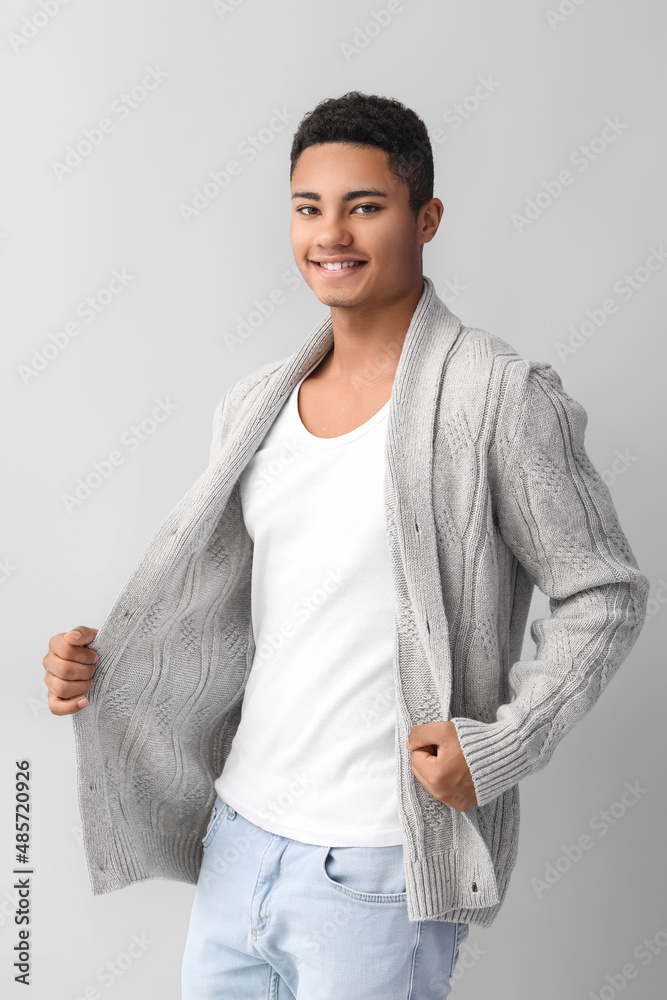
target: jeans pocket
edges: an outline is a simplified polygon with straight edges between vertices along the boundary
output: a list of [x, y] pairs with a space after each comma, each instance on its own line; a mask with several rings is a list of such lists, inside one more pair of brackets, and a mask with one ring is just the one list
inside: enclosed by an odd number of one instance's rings
[[220, 826], [223, 819], [227, 811], [227, 806], [218, 797], [216, 799], [205, 834], [202, 839], [202, 843], [204, 848], [208, 847]]
[[326, 881], [337, 890], [350, 898], [371, 902], [406, 902], [407, 894], [402, 845], [385, 846], [347, 847], [336, 846], [325, 848], [322, 853], [321, 872]]

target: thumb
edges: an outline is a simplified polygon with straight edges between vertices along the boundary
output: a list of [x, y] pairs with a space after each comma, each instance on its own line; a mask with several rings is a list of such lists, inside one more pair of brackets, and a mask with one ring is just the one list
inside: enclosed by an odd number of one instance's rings
[[98, 633], [97, 629], [84, 626], [78, 626], [77, 628], [68, 632], [64, 633], [64, 637], [71, 645], [86, 645], [92, 641]]

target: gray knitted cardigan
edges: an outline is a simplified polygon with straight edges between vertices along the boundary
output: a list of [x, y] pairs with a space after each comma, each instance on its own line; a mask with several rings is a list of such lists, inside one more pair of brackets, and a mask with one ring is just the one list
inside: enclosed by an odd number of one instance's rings
[[[561, 738], [590, 710], [635, 643], [644, 621], [649, 586], [621, 529], [608, 489], [584, 451], [585, 409], [563, 390], [560, 377], [548, 363], [523, 360], [506, 342], [479, 329], [465, 327], [437, 296], [431, 279], [426, 278], [400, 354], [388, 415], [386, 446], [385, 519], [396, 598], [393, 672], [396, 689], [396, 781], [403, 838], [409, 919], [461, 921], [489, 927], [502, 904], [518, 853], [520, 780], [545, 766]], [[91, 646], [100, 654], [88, 706], [73, 717], [79, 805], [90, 885], [95, 896], [153, 877], [196, 883], [203, 855], [202, 841], [215, 797], [214, 780], [221, 773], [239, 722], [244, 689], [254, 654], [250, 601], [253, 546], [243, 521], [238, 478], [298, 380], [333, 344], [331, 316], [327, 315], [294, 353], [237, 381], [215, 407], [209, 465], [154, 532]], [[462, 813], [438, 801], [414, 777], [405, 743], [412, 725], [452, 719], [474, 782], [478, 804]], [[531, 623], [536, 658], [519, 661], [534, 584], [550, 598], [550, 617]]]

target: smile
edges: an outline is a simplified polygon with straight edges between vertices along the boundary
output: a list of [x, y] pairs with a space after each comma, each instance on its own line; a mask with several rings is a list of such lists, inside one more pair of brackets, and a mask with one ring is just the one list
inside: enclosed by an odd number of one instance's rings
[[363, 261], [351, 261], [327, 263], [329, 262], [310, 261], [319, 271], [332, 275], [348, 275], [351, 271], [360, 269], [367, 262]]

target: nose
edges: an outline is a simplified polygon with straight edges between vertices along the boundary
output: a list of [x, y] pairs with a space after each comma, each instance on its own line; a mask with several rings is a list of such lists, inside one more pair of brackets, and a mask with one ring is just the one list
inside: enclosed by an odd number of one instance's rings
[[351, 234], [343, 219], [333, 216], [323, 216], [318, 220], [319, 224], [314, 235], [318, 251], [321, 255], [334, 254], [340, 251], [341, 247], [347, 247], [351, 241]]

